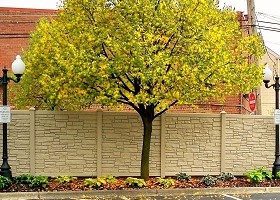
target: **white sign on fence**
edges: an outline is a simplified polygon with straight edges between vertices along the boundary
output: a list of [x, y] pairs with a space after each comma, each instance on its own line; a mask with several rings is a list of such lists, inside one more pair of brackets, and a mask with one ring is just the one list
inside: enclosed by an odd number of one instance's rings
[[280, 124], [280, 109], [275, 109], [274, 116], [274, 120], [275, 124]]
[[11, 110], [9, 106], [0, 106], [0, 123], [10, 123], [11, 119]]

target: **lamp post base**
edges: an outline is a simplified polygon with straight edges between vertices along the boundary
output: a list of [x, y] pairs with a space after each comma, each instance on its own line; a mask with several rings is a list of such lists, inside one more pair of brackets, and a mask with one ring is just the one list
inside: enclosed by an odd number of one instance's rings
[[278, 156], [277, 155], [275, 162], [273, 164], [272, 173], [274, 177], [275, 179], [276, 177], [277, 172], [279, 172], [280, 170], [280, 161]]
[[2, 170], [0, 171], [0, 175], [10, 179], [11, 181], [12, 177], [12, 173], [10, 169], [5, 169], [7, 170]]

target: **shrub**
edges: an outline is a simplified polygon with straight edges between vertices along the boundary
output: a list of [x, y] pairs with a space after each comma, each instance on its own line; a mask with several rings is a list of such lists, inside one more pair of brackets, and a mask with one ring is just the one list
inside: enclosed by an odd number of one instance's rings
[[275, 176], [276, 179], [280, 179], [280, 172], [279, 170], [276, 174], [276, 178]]
[[171, 186], [175, 185], [175, 183], [173, 179], [170, 179], [158, 178], [158, 182], [160, 186], [161, 185], [165, 187], [165, 188], [169, 188]]
[[116, 183], [117, 181], [116, 177], [115, 177], [112, 175], [108, 175], [103, 177], [106, 181], [108, 183]]
[[217, 178], [212, 176], [208, 174], [208, 175], [203, 177], [201, 181], [203, 183], [207, 186], [215, 186], [217, 181]]
[[223, 172], [217, 176], [217, 179], [221, 181], [234, 180], [235, 178], [233, 174], [231, 173], [225, 173]]
[[46, 187], [48, 183], [48, 177], [46, 176], [36, 176], [30, 181], [32, 182], [28, 185], [32, 188], [36, 188], [36, 187], [40, 189], [42, 189], [46, 188]]
[[54, 179], [61, 184], [69, 183], [78, 178], [75, 177], [67, 176], [58, 176]]
[[30, 184], [31, 182], [34, 178], [34, 176], [29, 174], [24, 174], [17, 176], [14, 178], [16, 183], [21, 184]]
[[30, 186], [28, 187], [34, 188], [38, 187], [36, 188], [42, 189], [46, 188], [46, 187], [48, 183], [48, 177], [46, 176], [35, 176], [28, 174], [24, 174], [20, 175], [16, 177], [15, 178], [15, 182], [19, 184], [27, 184]]
[[176, 179], [179, 181], [190, 181], [191, 180], [191, 176], [190, 176], [185, 173], [179, 172], [180, 173], [176, 174]]
[[0, 189], [4, 189], [8, 188], [11, 184], [12, 183], [10, 179], [6, 177], [0, 175]]
[[130, 177], [129, 176], [126, 180], [126, 184], [129, 186], [134, 187], [141, 187], [139, 188], [146, 186], [146, 184], [144, 180], [145, 179], [141, 179]]
[[257, 168], [253, 170], [246, 173], [245, 174], [245, 175], [250, 181], [255, 183], [259, 183], [267, 179], [270, 180], [272, 179], [272, 173], [268, 171], [265, 167], [261, 167], [263, 168]]
[[264, 179], [262, 173], [262, 172], [255, 170], [253, 170], [249, 172], [244, 175], [248, 178], [250, 178], [248, 179], [252, 182], [256, 182], [258, 183], [263, 181]]
[[264, 168], [262, 168], [262, 173], [264, 178], [268, 180], [272, 180], [273, 177], [272, 172], [271, 172]]
[[86, 186], [91, 187], [95, 187], [97, 188], [102, 187], [106, 184], [106, 180], [104, 178], [100, 177], [101, 178], [94, 178], [96, 179], [91, 178], [85, 179], [84, 184]]
[[107, 183], [115, 183], [117, 181], [116, 177], [112, 176], [113, 175], [109, 175], [107, 176], [101, 177], [93, 179], [94, 178], [91, 178], [85, 179], [84, 184], [86, 186], [100, 188], [98, 187], [102, 187]]

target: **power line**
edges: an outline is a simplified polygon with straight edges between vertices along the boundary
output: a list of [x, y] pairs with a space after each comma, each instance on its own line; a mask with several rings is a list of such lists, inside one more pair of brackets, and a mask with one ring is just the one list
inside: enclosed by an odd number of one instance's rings
[[273, 15], [262, 13], [257, 13], [258, 16], [270, 19], [271, 20], [278, 22], [280, 22], [280, 17], [279, 16]]
[[280, 19], [280, 16], [279, 15], [275, 15], [274, 13], [274, 15], [272, 14], [260, 12], [256, 12], [256, 14], [260, 15], [269, 16], [275, 18]]
[[[276, 75], [277, 73], [278, 75], [276, 67], [277, 66], [276, 62], [272, 59], [269, 53], [266, 44], [265, 46], [265, 41], [263, 39], [262, 37], [262, 40], [266, 51], [266, 53], [271, 61], [273, 62], [273, 69]], [[257, 15], [255, 15], [256, 19], [256, 23], [258, 24], [257, 26], [260, 30], [259, 21]], [[261, 29], [260, 31], [261, 36], [262, 34]], [[280, 28], [279, 31], [280, 33]]]
[[280, 28], [269, 27], [265, 26], [257, 26], [258, 28], [262, 30], [266, 30], [276, 32], [280, 32]]
[[267, 26], [253, 25], [242, 25], [243, 30], [244, 29], [248, 29], [248, 27], [254, 26], [258, 27], [258, 29], [266, 30], [274, 32], [280, 32], [280, 28], [271, 27]]
[[269, 22], [265, 21], [259, 21], [261, 20], [257, 21], [260, 23], [264, 23], [276, 25], [280, 25], [280, 23]]

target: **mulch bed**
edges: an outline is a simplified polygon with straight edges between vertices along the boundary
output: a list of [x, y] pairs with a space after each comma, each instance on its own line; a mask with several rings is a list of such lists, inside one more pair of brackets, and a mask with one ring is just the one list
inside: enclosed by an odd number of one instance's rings
[[[102, 190], [125, 190], [142, 189], [140, 188], [133, 188], [126, 185], [125, 178], [118, 178], [116, 182], [112, 184], [106, 183], [104, 186], [96, 188], [88, 187], [84, 186], [84, 182], [85, 178], [78, 178], [69, 183], [60, 183], [55, 180], [50, 178], [47, 186], [44, 190], [37, 188], [31, 188], [26, 184], [17, 184], [13, 183], [10, 187], [1, 192], [23, 192], [46, 191], [50, 192], [55, 191], [79, 191]], [[253, 183], [244, 177], [238, 177], [234, 180], [224, 181], [218, 181], [214, 187], [224, 188], [233, 187], [280, 187], [280, 179], [271, 180], [267, 180], [260, 183]], [[168, 187], [171, 188], [206, 188], [207, 186], [201, 182], [201, 178], [193, 178], [189, 181], [179, 181], [175, 180], [175, 185]], [[165, 189], [165, 187], [158, 184], [157, 178], [150, 178], [146, 183], [145, 189]]]

